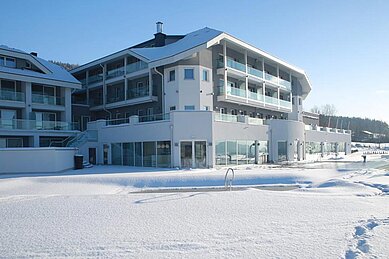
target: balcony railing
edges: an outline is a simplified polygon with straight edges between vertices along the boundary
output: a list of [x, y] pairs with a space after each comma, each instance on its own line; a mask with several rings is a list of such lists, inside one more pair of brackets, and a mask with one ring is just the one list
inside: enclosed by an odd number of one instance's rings
[[128, 89], [128, 99], [132, 99], [142, 97], [148, 96], [149, 94], [149, 86], [144, 86], [142, 87], [132, 88]]
[[124, 75], [124, 67], [120, 67], [112, 70], [107, 71], [106, 78], [107, 79], [109, 79]]
[[265, 103], [275, 105], [279, 106], [278, 105], [278, 100], [280, 99], [268, 96], [265, 96]]
[[109, 120], [106, 121], [106, 125], [113, 125], [130, 124], [131, 121], [134, 121], [131, 123], [140, 123], [158, 121], [163, 121], [170, 120], [170, 113], [167, 113], [163, 114], [157, 114], [142, 116], [133, 116], [137, 119], [132, 120], [130, 116], [130, 118], [124, 118]]
[[278, 81], [279, 78], [270, 74], [265, 72], [265, 78], [266, 80], [276, 84], [280, 83]]
[[219, 113], [215, 113], [215, 121], [219, 121], [234, 122], [238, 122], [238, 116], [236, 115], [227, 114]]
[[263, 119], [257, 118], [248, 117], [248, 124], [255, 125], [263, 125]]
[[25, 94], [21, 92], [11, 91], [4, 90], [0, 90], [0, 100], [15, 101], [24, 102], [25, 100]]
[[250, 67], [248, 67], [248, 73], [251, 75], [261, 78], [263, 78], [263, 71]]
[[14, 119], [8, 120], [4, 119], [0, 119], [0, 129], [9, 129], [30, 130], [78, 130], [78, 124], [76, 123], [72, 123], [57, 121], [40, 121], [32, 120]]
[[290, 109], [292, 108], [292, 104], [291, 102], [286, 100], [281, 100], [280, 98], [279, 102], [280, 100], [280, 106], [286, 108]]
[[246, 97], [246, 91], [243, 89], [233, 87], [229, 86], [227, 86], [227, 93], [228, 95], [232, 95], [242, 97]]
[[126, 70], [127, 73], [131, 73], [148, 68], [148, 64], [146, 62], [142, 61], [137, 61], [139, 62], [132, 63], [127, 65]]
[[125, 97], [124, 99], [124, 93], [123, 95], [117, 96], [111, 96], [107, 98], [107, 103], [113, 103], [117, 102], [124, 101]]
[[88, 77], [88, 83], [89, 85], [94, 83], [103, 81], [103, 74], [96, 74], [98, 75], [93, 75]]
[[227, 67], [231, 68], [244, 72], [246, 72], [246, 68], [245, 64], [243, 64], [239, 62], [233, 60], [232, 58], [228, 57], [227, 58]]
[[291, 82], [288, 81], [283, 79], [279, 78], [279, 85], [283, 86], [284, 87], [288, 90], [291, 90]]
[[36, 94], [32, 94], [32, 103], [41, 104], [55, 105], [59, 105], [63, 106], [65, 102], [63, 97], [58, 97], [47, 95]]
[[259, 101], [263, 102], [264, 100], [264, 96], [261, 94], [257, 92], [255, 92], [249, 91], [248, 98], [252, 100]]

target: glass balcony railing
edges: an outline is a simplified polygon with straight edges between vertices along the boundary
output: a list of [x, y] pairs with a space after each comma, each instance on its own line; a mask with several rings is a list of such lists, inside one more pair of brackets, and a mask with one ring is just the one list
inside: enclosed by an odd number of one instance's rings
[[58, 97], [47, 95], [36, 94], [32, 94], [32, 103], [39, 104], [57, 105], [63, 106], [65, 102], [63, 97]]
[[279, 84], [288, 90], [291, 90], [291, 82], [288, 81], [283, 79], [279, 78]]
[[96, 74], [98, 75], [93, 75], [88, 77], [88, 83], [89, 85], [94, 83], [103, 81], [103, 74]]
[[227, 67], [231, 68], [244, 72], [246, 72], [246, 68], [245, 64], [243, 64], [239, 62], [233, 60], [232, 58], [228, 57], [227, 58]]
[[266, 73], [265, 74], [265, 78], [266, 80], [276, 84], [280, 83], [278, 81], [279, 78], [270, 74]]
[[44, 121], [30, 120], [16, 119], [8, 120], [4, 119], [0, 119], [0, 128], [3, 129], [9, 129], [30, 130], [78, 130], [78, 124], [76, 123], [72, 123], [57, 121]]
[[124, 101], [125, 97], [124, 99], [124, 93], [123, 95], [115, 96], [108, 96], [107, 101], [107, 103], [113, 103], [117, 102]]
[[253, 125], [263, 125], [263, 119], [257, 118], [248, 117], [248, 124]]
[[236, 115], [227, 114], [219, 113], [215, 113], [215, 121], [219, 121], [234, 122], [238, 122], [238, 116]]
[[280, 98], [280, 106], [286, 108], [290, 109], [292, 108], [292, 104], [291, 102], [286, 100], [281, 100]]
[[0, 90], [0, 100], [15, 101], [24, 102], [25, 100], [25, 94], [21, 92], [11, 91], [4, 90]]
[[132, 88], [128, 89], [128, 99], [132, 99], [142, 97], [148, 96], [149, 94], [149, 86], [144, 86], [142, 87]]
[[232, 95], [242, 97], [246, 97], [246, 91], [243, 89], [227, 86], [227, 93], [228, 95]]
[[255, 92], [249, 91], [248, 94], [248, 98], [252, 100], [259, 101], [263, 102], [264, 100], [264, 99], [263, 95], [257, 92]]
[[248, 73], [251, 75], [261, 78], [263, 78], [263, 71], [250, 67], [248, 67]]
[[124, 75], [124, 67], [120, 67], [112, 70], [107, 71], [106, 75], [106, 79], [109, 79]]
[[126, 73], [131, 73], [148, 68], [148, 64], [146, 62], [142, 61], [137, 61], [139, 62], [132, 63], [127, 65], [126, 69]]
[[273, 97], [267, 96], [265, 96], [265, 103], [268, 104], [277, 105], [278, 107], [278, 99]]
[[139, 117], [139, 123], [145, 122], [158, 121], [166, 120], [170, 120], [170, 113], [167, 113], [163, 114], [157, 114], [142, 116]]

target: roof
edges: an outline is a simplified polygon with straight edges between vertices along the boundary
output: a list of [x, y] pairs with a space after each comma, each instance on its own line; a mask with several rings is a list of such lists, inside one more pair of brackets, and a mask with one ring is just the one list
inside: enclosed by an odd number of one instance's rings
[[202, 45], [206, 43], [219, 35], [223, 33], [223, 32], [206, 27], [205, 28], [192, 32], [186, 35], [181, 39], [171, 44], [160, 47], [146, 48], [131, 48], [130, 50], [135, 53], [143, 57], [149, 61], [147, 62], [154, 62], [163, 59], [171, 57], [178, 54]]
[[0, 51], [4, 50], [8, 52], [11, 52], [23, 55], [23, 57], [39, 67], [44, 67], [46, 69], [47, 73], [42, 73], [31, 70], [25, 69], [12, 68], [3, 66], [0, 66], [0, 72], [15, 75], [29, 77], [44, 79], [73, 84], [76, 88], [80, 87], [80, 83], [77, 79], [72, 76], [72, 74], [62, 67], [57, 65], [38, 57], [32, 55], [21, 50], [15, 49], [4, 45], [0, 45]]

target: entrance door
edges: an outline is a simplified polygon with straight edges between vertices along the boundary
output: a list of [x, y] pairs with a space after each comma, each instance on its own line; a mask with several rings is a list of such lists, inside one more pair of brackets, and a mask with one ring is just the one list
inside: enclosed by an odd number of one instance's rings
[[181, 167], [184, 168], [192, 168], [193, 166], [193, 161], [192, 154], [193, 156], [192, 147], [192, 141], [184, 141], [180, 143], [181, 161]]
[[286, 161], [287, 159], [287, 142], [285, 141], [279, 141], [278, 144], [278, 161]]
[[194, 142], [195, 154], [195, 168], [206, 168], [206, 141], [196, 141]]
[[184, 168], [207, 168], [206, 141], [183, 141], [180, 143], [181, 161], [181, 167]]
[[89, 148], [89, 163], [95, 165], [96, 163], [96, 148]]

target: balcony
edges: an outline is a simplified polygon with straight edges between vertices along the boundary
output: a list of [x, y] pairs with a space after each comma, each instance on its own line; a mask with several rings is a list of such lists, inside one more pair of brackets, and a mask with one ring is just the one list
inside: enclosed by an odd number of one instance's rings
[[132, 63], [127, 65], [126, 68], [126, 73], [134, 73], [134, 72], [142, 70], [148, 68], [148, 64], [146, 62], [142, 61], [137, 61], [139, 62]]
[[291, 89], [291, 82], [288, 81], [283, 79], [279, 78], [279, 85], [285, 88], [290, 91]]
[[278, 100], [280, 99], [273, 97], [269, 96], [265, 96], [265, 102], [266, 104], [270, 104], [273, 105], [278, 106]]
[[279, 78], [270, 74], [265, 72], [265, 79], [268, 81], [278, 85], [279, 83], [278, 78], [279, 80]]
[[263, 77], [263, 71], [250, 67], [248, 67], [248, 74], [250, 74], [251, 75], [262, 79]]
[[149, 94], [149, 86], [145, 86], [141, 87], [133, 88], [128, 89], [128, 95], [127, 93], [128, 98], [126, 99], [132, 99], [142, 97], [148, 96]]
[[0, 90], [0, 100], [13, 101], [24, 102], [25, 100], [25, 94], [21, 92], [12, 91]]
[[170, 120], [170, 113], [167, 113], [163, 114], [157, 114], [142, 116], [138, 117], [140, 116], [135, 115], [128, 118], [115, 119], [106, 121], [106, 125], [113, 125], [132, 124], [137, 124], [147, 122], [162, 121], [166, 121]]
[[0, 119], [0, 129], [8, 129], [29, 130], [78, 130], [78, 124], [76, 123], [71, 123], [59, 121], [42, 121], [30, 120], [16, 119], [8, 120], [4, 119]]
[[280, 106], [285, 108], [292, 109], [292, 105], [291, 102], [286, 100], [281, 100], [280, 98], [279, 102], [280, 100]]
[[124, 75], [124, 67], [120, 67], [109, 71], [107, 71], [106, 75], [106, 79], [109, 79]]
[[96, 74], [98, 75], [93, 75], [88, 77], [88, 84], [90, 85], [94, 83], [101, 82], [103, 81], [103, 74]]
[[124, 93], [123, 95], [115, 96], [109, 96], [107, 99], [107, 104], [112, 103], [123, 101], [124, 101], [125, 97], [124, 99]]
[[234, 61], [232, 58], [228, 57], [227, 58], [227, 67], [238, 70], [242, 72], [246, 72], [246, 68], [245, 64], [239, 63], [241, 62]]
[[36, 94], [32, 94], [32, 103], [39, 104], [55, 105], [64, 106], [64, 104], [65, 102], [63, 97], [58, 97], [47, 95]]
[[264, 100], [264, 96], [261, 94], [257, 92], [255, 92], [249, 91], [248, 98], [252, 100], [263, 102]]

